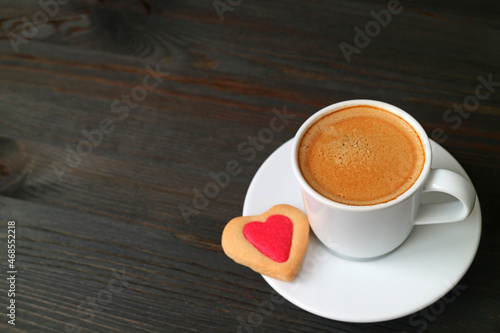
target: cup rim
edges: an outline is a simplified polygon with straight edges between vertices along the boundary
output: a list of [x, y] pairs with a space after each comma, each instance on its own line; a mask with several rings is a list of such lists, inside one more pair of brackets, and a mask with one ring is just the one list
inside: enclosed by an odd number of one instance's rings
[[[388, 103], [375, 100], [365, 99], [355, 99], [335, 103], [327, 106], [316, 112], [307, 119], [299, 128], [293, 140], [291, 158], [293, 172], [301, 187], [301, 189], [307, 191], [307, 193], [323, 204], [345, 210], [362, 212], [365, 211], [373, 211], [388, 208], [396, 205], [406, 200], [411, 197], [421, 188], [427, 177], [430, 171], [431, 161], [431, 148], [430, 141], [423, 127], [409, 114], [398, 107]], [[420, 138], [424, 148], [425, 159], [423, 168], [419, 176], [412, 186], [402, 194], [392, 200], [382, 203], [370, 205], [350, 205], [337, 202], [323, 196], [311, 187], [302, 174], [298, 165], [298, 149], [302, 138], [308, 128], [318, 120], [329, 113], [350, 107], [366, 105], [383, 109], [393, 113], [399, 116], [409, 123], [417, 132]]]

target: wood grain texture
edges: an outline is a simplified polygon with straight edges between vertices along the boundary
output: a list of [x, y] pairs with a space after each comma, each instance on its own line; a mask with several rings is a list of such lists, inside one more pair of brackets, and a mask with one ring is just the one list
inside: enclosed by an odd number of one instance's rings
[[[6, 221], [18, 222], [18, 310], [15, 328], [0, 320], [0, 332], [60, 332], [78, 329], [84, 332], [239, 332], [251, 317], [260, 323], [250, 327], [255, 332], [417, 332], [423, 328], [410, 316], [386, 322], [367, 324], [344, 323], [317, 317], [278, 297], [260, 276], [226, 258], [220, 246], [221, 229], [233, 217], [240, 215], [248, 184], [264, 160], [282, 144], [291, 138], [304, 120], [320, 108], [341, 100], [364, 98], [382, 100], [405, 109], [421, 123], [428, 133], [457, 159], [472, 179], [481, 202], [484, 229], [477, 257], [459, 284], [467, 289], [439, 315], [427, 320], [424, 332], [500, 332], [499, 208], [500, 154], [500, 8], [495, 1], [455, 2], [400, 1], [401, 13], [392, 15], [389, 23], [347, 62], [339, 46], [343, 42], [355, 45], [356, 27], [364, 28], [376, 12], [387, 9], [388, 1], [242, 1], [219, 17], [212, 1], [121, 1], [73, 0], [44, 9], [37, 1], [1, 1], [0, 7], [0, 249], [1, 262], [6, 263]], [[206, 206], [184, 219], [178, 206], [193, 205], [194, 194], [212, 180], [210, 174], [225, 170], [232, 160], [242, 169]], [[267, 127], [276, 113], [288, 114], [280, 131], [254, 155], [237, 148]], [[468, 113], [463, 104], [476, 94], [481, 78], [493, 81], [489, 95]], [[259, 320], [259, 304], [275, 299], [273, 311]], [[42, 20], [44, 11], [48, 21], [35, 23], [36, 33], [27, 30], [26, 21]], [[2, 288], [0, 302], [7, 305], [8, 297]], [[462, 107], [462, 113], [453, 112], [454, 104]], [[71, 151], [83, 151], [80, 161]], [[94, 130], [108, 129], [101, 137]], [[158, 86], [146, 90], [144, 82]], [[23, 40], [14, 44], [14, 35]]]

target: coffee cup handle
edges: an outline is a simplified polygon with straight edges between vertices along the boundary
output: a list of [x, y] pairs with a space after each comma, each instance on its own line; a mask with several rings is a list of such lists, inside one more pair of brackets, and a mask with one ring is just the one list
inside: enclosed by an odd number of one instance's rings
[[423, 193], [436, 192], [446, 193], [456, 198], [456, 200], [440, 203], [422, 203], [414, 223], [416, 225], [456, 222], [466, 219], [470, 214], [474, 207], [476, 199], [476, 192], [471, 182], [462, 176], [452, 171], [444, 169], [432, 169], [428, 178], [423, 188]]

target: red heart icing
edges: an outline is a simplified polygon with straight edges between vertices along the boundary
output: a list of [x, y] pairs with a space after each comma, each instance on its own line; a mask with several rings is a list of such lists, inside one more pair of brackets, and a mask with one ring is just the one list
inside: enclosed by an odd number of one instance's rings
[[279, 263], [282, 263], [288, 260], [290, 253], [293, 231], [293, 223], [287, 216], [281, 215], [271, 215], [264, 223], [256, 221], [247, 223], [243, 228], [243, 233], [246, 239], [262, 253], [271, 259]]

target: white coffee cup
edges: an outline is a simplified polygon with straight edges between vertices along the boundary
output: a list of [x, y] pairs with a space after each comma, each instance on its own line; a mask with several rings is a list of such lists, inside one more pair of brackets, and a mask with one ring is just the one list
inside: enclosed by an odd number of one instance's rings
[[[349, 259], [365, 259], [379, 257], [392, 251], [404, 242], [409, 235], [414, 225], [454, 222], [462, 221], [469, 216], [475, 205], [476, 193], [470, 181], [457, 173], [444, 169], [431, 169], [432, 153], [429, 139], [421, 125], [406, 112], [390, 104], [371, 100], [350, 100], [328, 106], [315, 113], [299, 128], [292, 145], [292, 169], [300, 185], [307, 216], [312, 229], [319, 240], [337, 255]], [[339, 203], [322, 196], [308, 184], [301, 172], [298, 163], [298, 150], [302, 137], [311, 125], [324, 116], [333, 112], [357, 105], [365, 105], [384, 109], [401, 117], [415, 129], [423, 144], [425, 156], [424, 167], [415, 183], [404, 193], [391, 201], [374, 205], [356, 206]], [[441, 203], [422, 203], [422, 195], [428, 192], [442, 192], [450, 195], [457, 200]]]

